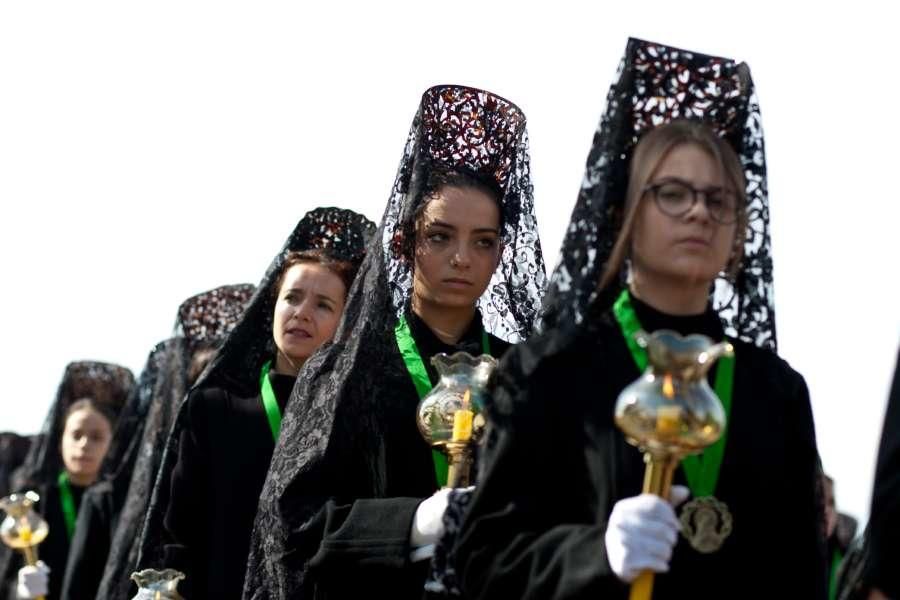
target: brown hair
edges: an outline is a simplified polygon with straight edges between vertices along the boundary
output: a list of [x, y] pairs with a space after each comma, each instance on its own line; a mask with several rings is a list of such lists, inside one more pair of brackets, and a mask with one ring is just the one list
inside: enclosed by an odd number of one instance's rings
[[680, 119], [659, 126], [645, 133], [635, 148], [629, 166], [629, 178], [624, 205], [624, 214], [619, 234], [598, 285], [599, 290], [607, 289], [617, 279], [631, 246], [638, 208], [651, 177], [664, 158], [677, 146], [692, 144], [709, 154], [720, 167], [722, 174], [735, 189], [738, 209], [733, 252], [727, 270], [730, 276], [736, 273], [742, 258], [747, 225], [745, 180], [741, 163], [733, 148], [706, 125], [700, 122]]
[[286, 256], [271, 292], [273, 298], [277, 298], [286, 273], [292, 267], [299, 264], [317, 264], [321, 265], [340, 278], [345, 287], [345, 295], [349, 290], [355, 278], [359, 265], [350, 262], [334, 259], [321, 249], [303, 251], [291, 251]]
[[499, 231], [503, 230], [504, 221], [503, 206], [503, 191], [493, 178], [482, 173], [461, 166], [453, 167], [441, 164], [427, 163], [426, 166], [420, 166], [421, 173], [416, 176], [417, 181], [410, 185], [415, 189], [413, 203], [415, 210], [404, 216], [396, 231], [391, 243], [391, 249], [397, 258], [414, 263], [417, 232], [429, 202], [437, 198], [445, 188], [454, 188], [480, 191], [495, 201], [499, 210]]
[[79, 410], [86, 409], [91, 409], [102, 415], [109, 423], [112, 430], [115, 426], [118, 417], [113, 410], [107, 405], [89, 397], [85, 397], [77, 400], [70, 405], [65, 412], [62, 424], [63, 430], [70, 416]]
[[216, 355], [217, 349], [216, 344], [205, 344], [193, 350], [190, 359], [187, 376], [188, 378], [187, 382], [189, 387], [193, 386], [206, 367]]

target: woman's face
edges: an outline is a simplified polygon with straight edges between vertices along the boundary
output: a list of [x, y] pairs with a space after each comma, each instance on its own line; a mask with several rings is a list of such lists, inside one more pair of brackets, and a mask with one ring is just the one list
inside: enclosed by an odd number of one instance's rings
[[[636, 276], [646, 280], [660, 278], [688, 283], [712, 282], [728, 263], [733, 247], [736, 224], [723, 225], [710, 218], [703, 193], [687, 213], [679, 217], [671, 217], [660, 211], [650, 191], [641, 198], [632, 239], [631, 257]], [[688, 143], [675, 147], [666, 155], [652, 175], [648, 185], [652, 185], [670, 180], [678, 180], [700, 190], [729, 188], [717, 163], [708, 153], [695, 144]]]
[[416, 235], [413, 292], [418, 298], [440, 306], [453, 307], [473, 306], [487, 287], [500, 259], [499, 227], [500, 217], [498, 204], [491, 196], [480, 190], [447, 186], [428, 202], [417, 225]]
[[333, 338], [343, 311], [347, 291], [341, 278], [323, 265], [315, 263], [301, 263], [289, 267], [283, 278], [275, 305], [272, 334], [279, 353], [293, 368], [299, 368], [308, 357], [312, 355], [319, 346]]
[[112, 426], [104, 415], [91, 407], [85, 407], [76, 410], [69, 415], [65, 422], [61, 446], [62, 456], [65, 469], [73, 482], [85, 485], [93, 482], [99, 473], [100, 467], [110, 445], [112, 434]]

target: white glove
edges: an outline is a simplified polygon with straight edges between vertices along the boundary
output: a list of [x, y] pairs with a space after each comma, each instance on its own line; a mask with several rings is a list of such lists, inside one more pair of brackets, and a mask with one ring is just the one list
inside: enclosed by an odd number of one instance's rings
[[671, 487], [670, 503], [653, 494], [643, 494], [617, 501], [610, 516], [605, 535], [605, 543], [608, 560], [613, 571], [622, 581], [631, 582], [645, 569], [660, 573], [667, 572], [673, 548], [677, 540], [680, 525], [673, 508], [688, 498], [690, 491], [684, 486], [675, 485]]
[[36, 565], [22, 567], [18, 572], [17, 597], [21, 599], [31, 599], [40, 596], [46, 596], [48, 593], [48, 584], [50, 569], [44, 562], [39, 560]]
[[443, 532], [443, 516], [448, 505], [448, 497], [450, 489], [446, 488], [440, 490], [420, 503], [416, 510], [413, 520], [410, 533], [410, 543], [413, 548], [435, 544]]

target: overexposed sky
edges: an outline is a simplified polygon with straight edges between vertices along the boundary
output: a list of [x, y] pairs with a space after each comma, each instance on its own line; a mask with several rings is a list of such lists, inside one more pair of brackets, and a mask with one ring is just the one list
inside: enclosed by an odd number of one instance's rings
[[896, 75], [895, 20], [875, 1], [800, 9], [794, 3], [658, 2], [599, 3], [448, 2], [254, 2], [173, 0], [82, 2], [6, 2], [0, 6], [0, 377], [0, 430], [38, 431], [66, 364], [75, 359], [115, 360], [139, 371], [152, 345], [170, 335], [178, 304], [189, 295], [226, 283], [256, 282], [299, 218], [315, 205], [345, 205], [378, 220], [388, 197], [407, 132], [422, 90], [437, 83], [462, 83], [489, 89], [517, 103], [528, 117], [537, 213], [547, 264], [552, 269], [580, 182], [587, 153], [628, 36], [748, 61], [757, 85], [767, 143], [780, 354], [808, 378], [823, 462], [836, 481], [839, 507], [865, 519], [883, 413], [900, 334], [900, 215], [897, 177], [900, 81]]

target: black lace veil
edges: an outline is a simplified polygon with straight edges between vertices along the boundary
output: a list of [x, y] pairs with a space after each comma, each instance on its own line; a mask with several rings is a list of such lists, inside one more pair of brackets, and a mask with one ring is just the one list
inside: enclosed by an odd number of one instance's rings
[[[234, 327], [255, 289], [250, 283], [222, 286], [194, 296], [184, 301], [179, 308], [173, 337], [159, 344], [153, 351], [138, 384], [142, 394], [150, 394], [142, 427], [134, 432], [132, 467], [114, 480], [115, 492], [121, 492], [120, 486], [127, 486], [124, 502], [111, 541], [104, 572], [98, 588], [97, 598], [128, 598], [133, 585], [129, 577], [136, 567], [140, 531], [167, 437], [173, 423], [177, 408], [188, 387], [188, 373], [194, 353], [199, 350], [214, 349]], [[153, 367], [152, 376], [144, 376]]]
[[[308, 212], [299, 222], [279, 252], [272, 261], [238, 322], [228, 334], [215, 356], [193, 387], [224, 386], [238, 394], [253, 395], [258, 393], [259, 373], [263, 363], [274, 355], [275, 349], [271, 334], [275, 300], [273, 288], [288, 253], [294, 251], [322, 250], [334, 259], [358, 263], [364, 254], [366, 245], [376, 226], [364, 216], [351, 210], [331, 207], [321, 207]], [[163, 520], [168, 506], [170, 477], [178, 458], [178, 445], [181, 435], [185, 405], [182, 401], [175, 421], [168, 435], [148, 506], [137, 561], [139, 568], [160, 567], [165, 539]], [[193, 327], [189, 325], [185, 332], [195, 329], [202, 330], [204, 326]]]
[[[384, 359], [396, 345], [393, 332], [397, 317], [411, 296], [411, 265], [401, 250], [404, 233], [423, 200], [420, 187], [431, 165], [463, 169], [493, 180], [502, 191], [501, 261], [478, 304], [486, 331], [513, 343], [529, 336], [539, 311], [545, 283], [545, 272], [536, 222], [525, 116], [516, 105], [490, 92], [446, 84], [429, 89], [423, 95], [406, 142], [401, 161], [382, 220], [351, 291], [333, 344], [311, 357], [300, 374], [282, 422], [281, 433], [262, 495], [253, 534], [244, 595], [248, 598], [294, 598], [302, 584], [302, 574], [281, 562], [288, 550], [287, 534], [315, 514], [325, 500], [318, 492], [338, 446], [350, 440], [371, 463], [372, 496], [380, 496], [377, 444], [379, 425], [372, 399], [385, 366]], [[343, 421], [335, 414], [347, 414]], [[350, 429], [338, 433], [338, 427]]]
[[127, 485], [136, 459], [141, 435], [152, 399], [157, 377], [162, 368], [173, 345], [173, 340], [165, 340], [154, 347], [148, 356], [146, 363], [130, 393], [118, 419], [110, 446], [104, 459], [98, 481], [109, 481], [117, 485]]
[[[110, 413], [117, 416], [126, 402], [134, 384], [134, 377], [129, 369], [115, 364], [93, 361], [71, 362], [66, 368], [54, 401], [45, 420], [41, 433], [35, 437], [22, 465], [13, 478], [11, 489], [15, 491], [35, 490], [43, 497], [56, 482], [59, 474], [64, 467], [60, 449], [65, 422], [65, 415], [70, 405], [82, 398], [91, 398], [108, 408]], [[7, 577], [13, 550], [0, 543], [0, 581]]]
[[49, 411], [39, 436], [35, 439], [17, 476], [13, 486], [20, 490], [45, 484], [49, 482], [55, 482], [63, 466], [60, 450], [66, 412], [71, 404], [80, 398], [91, 398], [110, 409], [111, 414], [118, 416], [126, 403], [134, 382], [134, 377], [129, 369], [115, 364], [95, 361], [79, 361], [70, 363], [66, 368], [54, 402]]
[[728, 335], [774, 350], [776, 346], [773, 281], [764, 141], [759, 106], [748, 65], [726, 58], [710, 56], [631, 38], [607, 98], [607, 104], [594, 138], [582, 184], [544, 304], [542, 328], [547, 329], [565, 323], [580, 323], [590, 309], [603, 310], [611, 305], [616, 293], [598, 295], [596, 288], [620, 231], [631, 155], [639, 138], [646, 130], [677, 118], [702, 120], [733, 146], [743, 164], [746, 186], [748, 224], [742, 264], [733, 282], [721, 277], [716, 283], [713, 300]]

